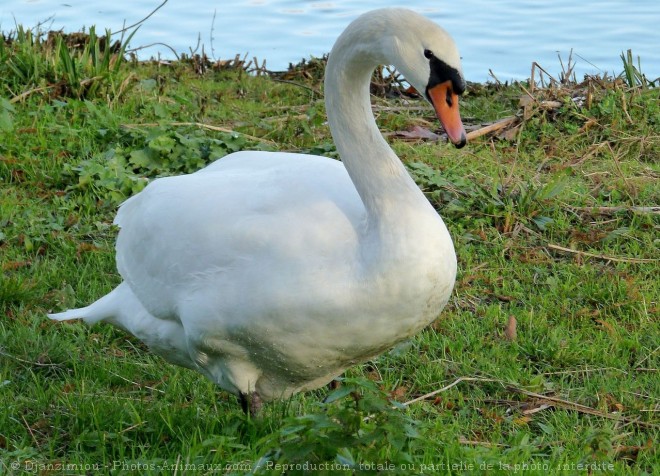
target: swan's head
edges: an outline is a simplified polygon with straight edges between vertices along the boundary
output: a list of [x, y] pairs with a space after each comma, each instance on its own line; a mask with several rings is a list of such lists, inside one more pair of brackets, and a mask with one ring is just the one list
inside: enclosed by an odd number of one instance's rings
[[466, 85], [462, 72], [459, 52], [451, 36], [434, 22], [410, 10], [397, 8], [386, 8], [365, 13], [351, 24], [337, 42], [336, 48], [352, 49], [361, 60], [378, 64], [391, 64], [404, 75], [407, 81], [431, 103], [451, 142], [458, 147], [466, 145], [466, 133], [459, 114], [459, 96], [464, 92]]
[[429, 77], [424, 90], [426, 97], [431, 103], [451, 142], [459, 149], [467, 143], [466, 133], [459, 112], [459, 96], [465, 91], [465, 82], [460, 71], [460, 66], [454, 67], [437, 56], [433, 49], [425, 48], [424, 55], [428, 62]]
[[466, 134], [459, 112], [459, 96], [465, 91], [466, 85], [462, 72], [459, 52], [454, 41], [447, 32], [429, 19], [408, 10], [392, 10], [384, 16], [395, 17], [392, 26], [391, 46], [393, 55], [391, 61], [417, 91], [424, 94], [427, 100], [431, 103], [451, 142], [458, 147], [466, 145]]

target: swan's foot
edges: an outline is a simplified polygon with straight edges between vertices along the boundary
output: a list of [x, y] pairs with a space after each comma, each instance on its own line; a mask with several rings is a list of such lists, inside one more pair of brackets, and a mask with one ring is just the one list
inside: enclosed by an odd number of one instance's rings
[[246, 415], [249, 414], [253, 418], [257, 417], [260, 413], [261, 409], [263, 405], [263, 402], [259, 394], [256, 392], [245, 393], [241, 392], [239, 395], [239, 398], [241, 406]]

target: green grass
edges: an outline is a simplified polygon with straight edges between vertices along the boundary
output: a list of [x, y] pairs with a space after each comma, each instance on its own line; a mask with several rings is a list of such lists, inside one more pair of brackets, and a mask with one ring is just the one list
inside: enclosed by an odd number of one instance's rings
[[[316, 466], [333, 475], [343, 465], [343, 474], [464, 474], [488, 470], [493, 474], [586, 474], [585, 468], [622, 474], [650, 474], [658, 467], [659, 333], [658, 212], [659, 195], [660, 115], [658, 92], [629, 61], [621, 78], [536, 92], [512, 141], [481, 136], [459, 151], [445, 144], [390, 141], [445, 220], [455, 240], [460, 271], [452, 301], [435, 323], [410, 342], [366, 364], [350, 369], [339, 390], [312, 392], [267, 405], [261, 419], [247, 420], [234, 397], [219, 391], [199, 374], [164, 363], [136, 340], [111, 327], [49, 322], [45, 313], [90, 303], [119, 284], [113, 250], [116, 231], [111, 223], [120, 201], [143, 188], [146, 178], [188, 172], [239, 148], [336, 154], [324, 118], [323, 99], [298, 86], [233, 70], [209, 71], [200, 78], [185, 65], [126, 64], [99, 72], [78, 68], [68, 87], [50, 88], [70, 61], [89, 65], [91, 51], [51, 57], [30, 37], [0, 47], [0, 401], [0, 474], [48, 472], [80, 474], [97, 469], [115, 474], [210, 473], [267, 474], [300, 473]], [[463, 115], [481, 123], [518, 113], [522, 86], [474, 86], [462, 101]], [[419, 111], [420, 101], [374, 98], [380, 127], [386, 132], [433, 123], [431, 109]], [[517, 338], [506, 339], [504, 329], [511, 315], [517, 322]], [[461, 380], [454, 386], [410, 405], [402, 404]], [[560, 100], [560, 108], [543, 109], [543, 100]], [[117, 65], [99, 49], [102, 64]], [[538, 399], [537, 393], [555, 398], [554, 403]], [[319, 90], [318, 79], [304, 85]]]

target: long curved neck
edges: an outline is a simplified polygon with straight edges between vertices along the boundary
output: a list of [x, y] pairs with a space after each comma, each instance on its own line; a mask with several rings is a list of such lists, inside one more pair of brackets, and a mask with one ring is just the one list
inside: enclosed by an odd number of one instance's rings
[[375, 67], [387, 60], [378, 52], [354, 42], [350, 37], [340, 39], [331, 53], [326, 70], [325, 87], [326, 107], [330, 128], [339, 154], [366, 208], [369, 224], [373, 226], [384, 222], [401, 220], [401, 211], [410, 209], [432, 211], [431, 206], [409, 175], [401, 162], [380, 133], [371, 109], [370, 96], [370, 79]]

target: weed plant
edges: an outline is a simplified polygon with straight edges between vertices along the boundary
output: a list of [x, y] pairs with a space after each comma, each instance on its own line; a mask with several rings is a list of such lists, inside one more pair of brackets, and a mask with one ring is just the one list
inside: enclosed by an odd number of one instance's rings
[[[0, 45], [0, 402], [0, 473], [224, 474], [512, 474], [653, 474], [660, 465], [657, 448], [659, 422], [658, 225], [660, 135], [658, 90], [627, 57], [621, 78], [588, 78], [585, 82], [532, 90], [529, 83], [473, 85], [462, 101], [463, 114], [477, 124], [519, 114], [518, 127], [499, 137], [483, 136], [459, 151], [442, 143], [391, 139], [392, 145], [451, 230], [460, 263], [454, 297], [436, 322], [408, 343], [348, 371], [339, 390], [311, 392], [267, 405], [261, 419], [246, 419], [236, 401], [196, 373], [166, 364], [133, 338], [109, 326], [49, 322], [45, 313], [90, 303], [119, 284], [113, 253], [116, 230], [111, 223], [119, 203], [156, 177], [191, 172], [235, 150], [252, 149], [310, 152], [336, 156], [325, 120], [318, 76], [297, 75], [292, 84], [234, 69], [208, 69], [201, 77], [184, 64], [122, 63], [122, 53], [109, 53], [90, 29], [88, 44], [78, 53], [57, 39], [51, 49], [31, 31], [20, 29]], [[372, 98], [380, 129], [390, 133], [414, 126], [433, 127], [432, 111], [413, 98]], [[531, 95], [534, 100], [521, 108], [519, 98]]]
[[[70, 34], [52, 32], [46, 36], [43, 32], [25, 28], [19, 25], [16, 31], [3, 36], [0, 46], [0, 85], [4, 91], [9, 91], [17, 100], [23, 95], [44, 93], [52, 97], [71, 97], [82, 99], [119, 93], [127, 85], [121, 83], [119, 73], [125, 54], [125, 47], [119, 42], [111, 44], [111, 34], [108, 29], [104, 37], [97, 36], [95, 27], [91, 27], [88, 33]], [[131, 34], [124, 45], [129, 43]]]

